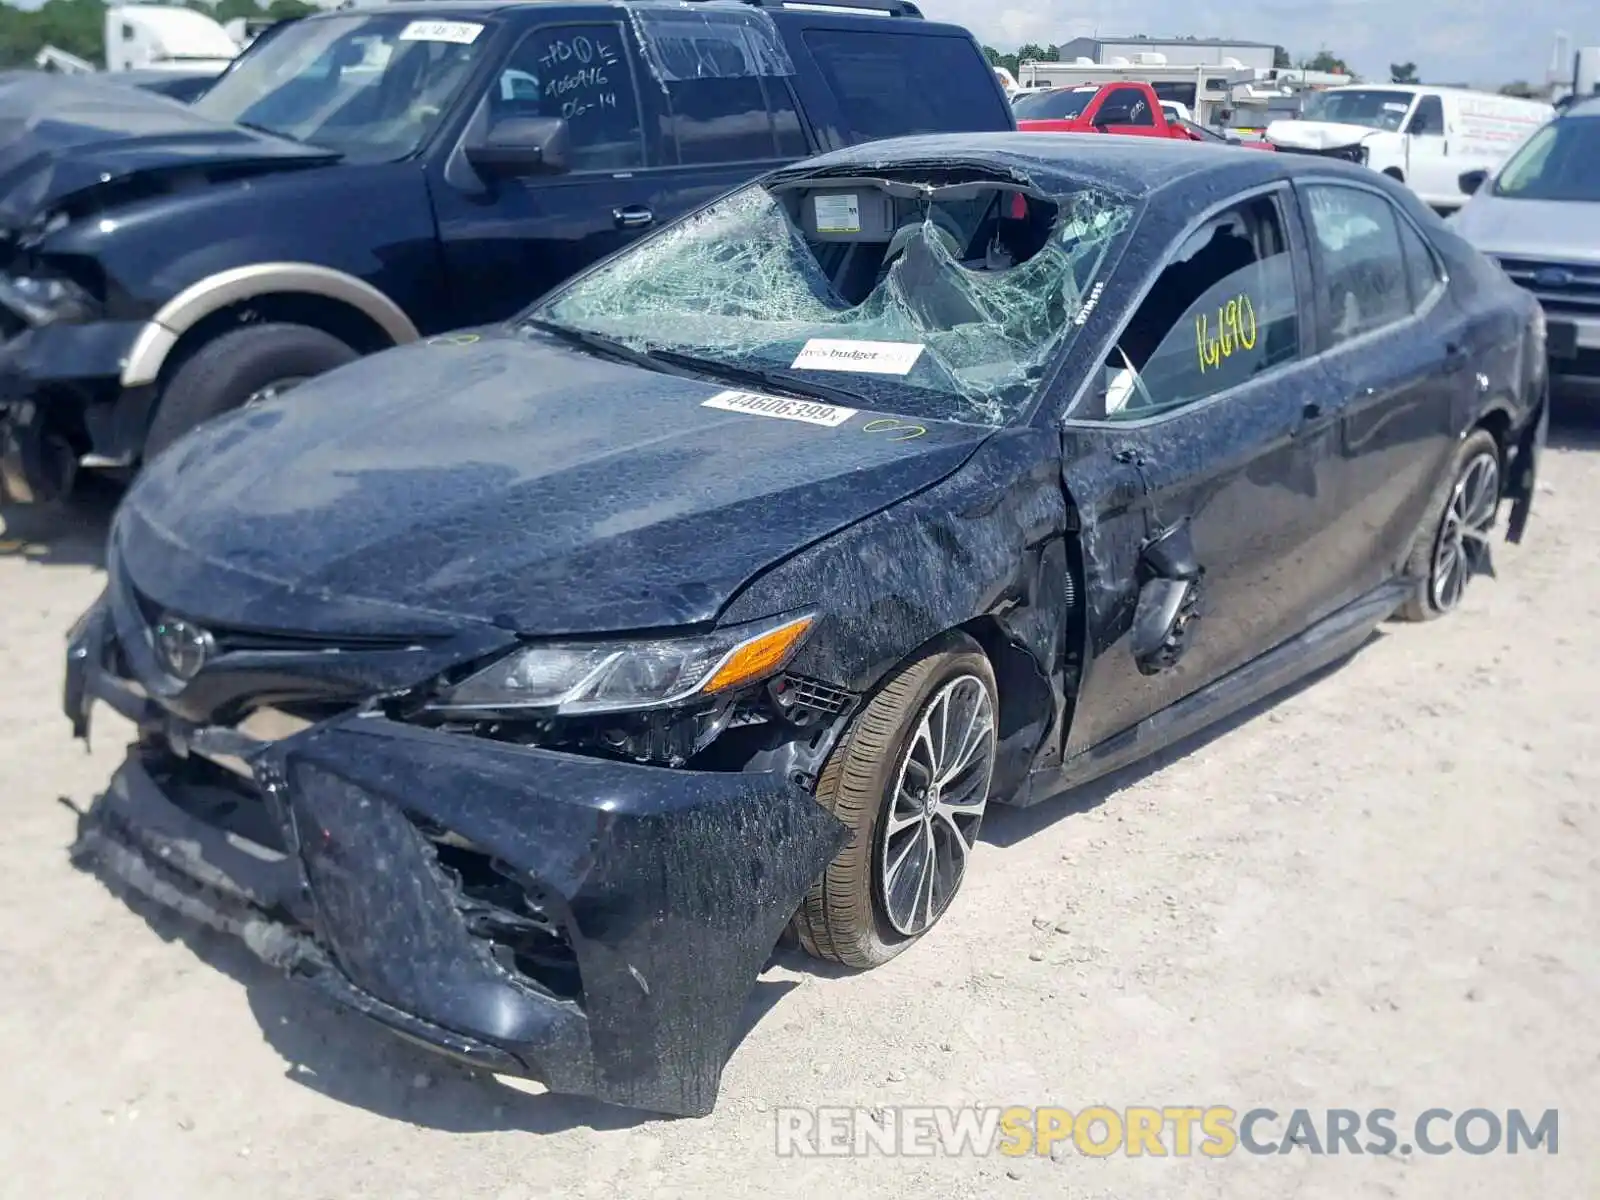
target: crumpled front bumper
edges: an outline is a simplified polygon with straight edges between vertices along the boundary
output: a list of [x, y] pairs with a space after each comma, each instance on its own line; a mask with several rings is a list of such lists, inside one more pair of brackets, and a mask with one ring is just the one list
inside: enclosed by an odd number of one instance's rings
[[0, 306], [0, 498], [19, 503], [40, 503], [57, 499], [70, 490], [77, 467], [130, 466], [138, 455], [155, 397], [153, 386], [122, 388], [120, 370], [144, 323], [136, 321], [63, 322], [29, 328], [8, 310]]
[[[253, 743], [233, 730], [192, 726], [173, 717], [108, 667], [109, 621], [100, 606], [74, 628], [64, 703], [81, 733], [92, 705], [102, 699], [142, 725], [147, 735], [85, 818], [77, 857], [103, 877], [242, 937], [260, 957], [316, 982], [327, 994], [413, 1040], [499, 1073], [528, 1076], [555, 1090], [670, 1114], [703, 1115], [711, 1110], [754, 980], [809, 885], [843, 845], [847, 831], [812, 798], [780, 776], [683, 771], [611, 762], [444, 733], [353, 714], [303, 729], [278, 741]], [[525, 896], [569, 969], [554, 974], [510, 957], [496, 942], [510, 894]], [[215, 783], [185, 783], [185, 755], [234, 763], [239, 782], [219, 804]], [[489, 868], [499, 890], [489, 897], [464, 883], [466, 860]], [[253, 840], [233, 828], [243, 817], [277, 834]]]

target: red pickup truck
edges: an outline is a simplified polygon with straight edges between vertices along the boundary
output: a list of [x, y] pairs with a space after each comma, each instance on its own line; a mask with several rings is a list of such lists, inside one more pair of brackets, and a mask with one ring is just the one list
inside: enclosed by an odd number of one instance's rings
[[[1102, 133], [1230, 144], [1246, 144], [1188, 121], [1168, 119], [1151, 84], [1121, 80], [1113, 83], [1080, 85], [1028, 93], [1018, 97], [1013, 106], [1020, 131]], [[1270, 143], [1259, 143], [1263, 148], [1273, 149]]]

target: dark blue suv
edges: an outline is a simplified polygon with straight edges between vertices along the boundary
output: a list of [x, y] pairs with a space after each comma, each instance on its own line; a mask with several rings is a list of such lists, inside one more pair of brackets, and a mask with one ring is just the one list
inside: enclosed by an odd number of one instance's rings
[[967, 30], [926, 20], [907, 0], [832, 0], [827, 11], [759, 0], [579, 3], [457, 0], [355, 7], [274, 26], [191, 105], [101, 79], [12, 72], [0, 80], [0, 491], [23, 503], [64, 494], [79, 467], [131, 469], [204, 420], [393, 343], [508, 318], [552, 286], [639, 235], [780, 164], [853, 143], [917, 132], [1011, 130], [1015, 122], [996, 78]]

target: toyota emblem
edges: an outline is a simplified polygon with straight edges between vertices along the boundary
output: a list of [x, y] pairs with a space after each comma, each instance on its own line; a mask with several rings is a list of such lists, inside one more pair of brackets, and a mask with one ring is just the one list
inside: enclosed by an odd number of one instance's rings
[[164, 671], [176, 679], [186, 682], [193, 679], [204, 667], [214, 651], [214, 640], [208, 631], [182, 618], [167, 613], [154, 625], [152, 631], [153, 647], [157, 658]]

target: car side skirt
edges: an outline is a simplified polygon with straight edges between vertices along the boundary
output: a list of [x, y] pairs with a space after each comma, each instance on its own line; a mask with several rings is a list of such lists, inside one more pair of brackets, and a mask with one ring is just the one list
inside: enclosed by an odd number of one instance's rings
[[1414, 584], [1397, 578], [1341, 609], [1308, 630], [1130, 728], [1091, 747], [1056, 768], [1034, 773], [1010, 802], [1015, 807], [1029, 807], [1147, 757], [1190, 736], [1355, 651], [1404, 601]]

